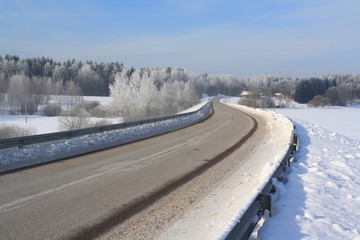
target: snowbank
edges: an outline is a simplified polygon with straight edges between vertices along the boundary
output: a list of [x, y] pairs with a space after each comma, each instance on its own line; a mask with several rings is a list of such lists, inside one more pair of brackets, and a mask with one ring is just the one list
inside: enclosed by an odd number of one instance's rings
[[178, 113], [178, 114], [187, 113], [199, 110], [200, 109], [204, 106], [211, 101], [211, 98], [202, 98], [200, 103], [196, 105], [195, 105], [192, 107]]
[[360, 214], [358, 210], [360, 205], [360, 133], [357, 129], [359, 124], [360, 108], [345, 108], [307, 109], [286, 109], [276, 110], [293, 118], [300, 144], [300, 148], [296, 155], [297, 161], [292, 164], [291, 172], [288, 176], [288, 182], [285, 186], [285, 192], [275, 204], [276, 215], [266, 221], [260, 232], [259, 238], [267, 240], [296, 239], [360, 239]]
[[119, 130], [96, 134], [73, 138], [65, 140], [61, 140], [39, 144], [27, 145], [20, 148], [17, 147], [0, 150], [0, 172], [33, 165], [56, 160], [68, 157], [82, 154], [110, 147], [128, 143], [141, 139], [150, 137], [192, 125], [205, 119], [210, 116], [211, 110], [211, 105], [209, 104], [199, 111], [193, 114], [155, 123], [145, 124], [138, 126]]
[[[273, 173], [287, 153], [292, 138], [293, 130], [293, 125], [287, 118], [277, 113], [262, 110], [254, 109], [238, 105], [225, 103], [229, 106], [240, 110], [259, 119], [260, 118], [266, 120], [266, 136], [263, 140], [263, 142], [257, 143], [255, 153], [251, 155], [238, 171], [228, 179], [215, 191], [193, 207], [191, 211], [186, 214], [164, 233], [159, 239], [224, 239], [264, 186], [270, 179]], [[222, 102], [230, 102], [236, 100], [230, 99], [223, 99]]]

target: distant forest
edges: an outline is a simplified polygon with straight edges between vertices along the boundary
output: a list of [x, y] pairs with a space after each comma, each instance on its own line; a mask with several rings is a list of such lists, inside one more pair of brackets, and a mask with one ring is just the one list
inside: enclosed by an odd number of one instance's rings
[[[359, 103], [360, 95], [360, 75], [330, 75], [314, 78], [287, 78], [262, 75], [243, 78], [238, 78], [228, 74], [191, 74], [181, 68], [146, 68], [136, 69], [132, 67], [128, 68], [124, 64], [117, 62], [100, 63], [92, 61], [81, 62], [73, 59], [65, 62], [57, 62], [50, 58], [30, 58], [22, 59], [15, 55], [5, 55], [4, 57], [0, 56], [0, 94], [8, 96], [0, 98], [0, 102], [4, 103], [5, 98], [8, 104], [20, 107], [23, 97], [28, 94], [30, 99], [35, 105], [42, 104], [43, 96], [51, 95], [84, 96], [111, 96], [111, 88], [118, 95], [124, 95], [125, 91], [119, 89], [124, 88], [134, 91], [135, 84], [131, 83], [137, 82], [136, 90], [145, 91], [141, 83], [145, 78], [147, 84], [151, 84], [146, 88], [165, 97], [165, 91], [174, 88], [183, 88], [183, 98], [191, 95], [191, 100], [182, 107], [186, 107], [204, 94], [213, 95], [221, 94], [232, 96], [239, 96], [244, 90], [252, 93], [246, 97], [271, 98], [276, 93], [287, 99], [293, 99], [300, 103], [310, 103], [315, 98], [315, 105], [344, 105], [350, 103]], [[136, 91], [129, 95], [127, 96], [136, 96]], [[179, 111], [179, 107], [173, 107], [174, 111]], [[172, 84], [179, 81], [184, 84]], [[272, 106], [262, 105], [260, 107], [274, 107]], [[164, 85], [167, 89], [161, 89]], [[159, 112], [169, 112], [157, 110]]]

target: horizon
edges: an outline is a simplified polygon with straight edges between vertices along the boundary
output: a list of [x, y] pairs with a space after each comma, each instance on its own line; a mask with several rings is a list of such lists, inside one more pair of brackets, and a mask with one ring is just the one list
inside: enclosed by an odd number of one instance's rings
[[296, 78], [322, 76], [332, 74], [359, 74], [360, 58], [360, 17], [358, 13], [360, 2], [355, 0], [342, 1], [338, 0], [301, 1], [297, 0], [245, 1], [239, 2], [231, 0], [220, 1], [216, 0], [206, 1], [157, 0], [150, 3], [142, 0], [125, 2], [112, 0], [99, 2], [95, 1], [64, 1], [58, 2], [46, 1], [2, 0], [0, 4], [0, 55], [17, 55], [22, 59], [36, 57], [52, 58], [56, 63], [74, 59], [78, 61], [118, 62], [130, 67], [179, 67], [196, 74], [230, 74], [239, 78], [257, 75], [266, 75]]
[[104, 63], [111, 63], [119, 62], [117, 63], [122, 64], [128, 69], [132, 68], [136, 69], [141, 68], [168, 68], [166, 67], [175, 68], [179, 68], [185, 70], [185, 72], [191, 75], [193, 74], [196, 75], [206, 74], [215, 76], [218, 75], [229, 75], [236, 78], [240, 80], [243, 79], [254, 77], [262, 77], [262, 76], [266, 77], [285, 78], [289, 78], [294, 80], [299, 79], [318, 78], [325, 77], [331, 75], [360, 75], [360, 73], [332, 73], [315, 76], [298, 77], [298, 76], [293, 77], [291, 76], [279, 76], [267, 74], [263, 74], [253, 75], [243, 76], [239, 77], [228, 73], [199, 73], [189, 72], [186, 68], [169, 66], [153, 66], [149, 67], [145, 66], [136, 67], [128, 65], [125, 63], [117, 61], [96, 61], [88, 59], [83, 60], [79, 60], [74, 58], [70, 59], [67, 59], [63, 61], [59, 61], [51, 57], [43, 56], [36, 56], [32, 57], [24, 58], [15, 54], [11, 54], [7, 53], [4, 55], [0, 54], [0, 57], [4, 59], [6, 55], [19, 57], [21, 59], [19, 60], [24, 60], [33, 58], [37, 58], [42, 59], [40, 58], [50, 59], [57, 63], [64, 64], [68, 61], [70, 61], [74, 60], [77, 62], [81, 62], [84, 64], [88, 62], [95, 62], [99, 64]]

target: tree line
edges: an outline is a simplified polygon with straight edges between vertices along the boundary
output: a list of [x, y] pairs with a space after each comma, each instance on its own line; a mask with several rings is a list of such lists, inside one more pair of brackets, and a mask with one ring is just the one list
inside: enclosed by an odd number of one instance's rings
[[316, 107], [318, 106], [335, 105], [344, 106], [347, 104], [359, 104], [360, 96], [360, 75], [329, 75], [319, 78], [315, 78], [303, 79], [299, 80], [296, 86], [294, 97], [294, 101], [301, 103], [308, 103], [312, 106]]
[[320, 100], [320, 105], [342, 105], [358, 101], [360, 97], [360, 75], [331, 75], [315, 78], [294, 78], [278, 77], [263, 75], [240, 78], [227, 74], [192, 74], [181, 68], [168, 67], [162, 68], [139, 68], [127, 67], [123, 64], [118, 62], [101, 62], [68, 60], [64, 62], [57, 62], [50, 58], [30, 58], [22, 59], [15, 55], [5, 55], [4, 57], [0, 56], [0, 108], [7, 104], [7, 109], [14, 114], [24, 112], [25, 104], [29, 113], [38, 111], [37, 106], [48, 102], [50, 95], [57, 97], [58, 101], [68, 106], [68, 111], [79, 100], [78, 96], [114, 96], [113, 108], [115, 112], [131, 119], [142, 117], [150, 117], [167, 114], [171, 114], [181, 110], [196, 102], [201, 95], [205, 93], [211, 96], [219, 94], [237, 96], [244, 91], [252, 92], [251, 97], [257, 98], [246, 102], [253, 102], [255, 107], [272, 107], [277, 106], [272, 99], [275, 93], [280, 94], [283, 98], [292, 99], [300, 103], [308, 103], [316, 97], [316, 104]]
[[[109, 84], [114, 83], [116, 72], [121, 72], [124, 67], [124, 65], [117, 62], [103, 63], [99, 63], [91, 61], [83, 62], [72, 59], [62, 63], [61, 62], [57, 62], [50, 58], [33, 58], [21, 59], [15, 55], [7, 55], [4, 57], [0, 57], [0, 84], [1, 86], [0, 93], [5, 93], [10, 85], [11, 77], [18, 75], [33, 79], [34, 82], [49, 81], [54, 85], [58, 85], [64, 88], [67, 83], [70, 82], [76, 86], [82, 95], [105, 96], [109, 96]], [[48, 91], [51, 95], [53, 91], [50, 89], [46, 89], [42, 91]]]
[[[49, 103], [49, 96], [55, 96], [59, 102], [65, 103], [69, 109], [78, 101], [77, 96], [110, 96], [111, 90], [116, 96], [115, 89], [121, 89], [121, 99], [129, 99], [114, 109], [120, 113], [131, 112], [134, 118], [136, 110], [148, 112], [139, 114], [145, 116], [155, 116], [159, 114], [170, 114], [180, 111], [189, 106], [189, 103], [195, 103], [204, 92], [210, 95], [222, 94], [235, 96], [244, 89], [243, 83], [233, 76], [225, 74], [220, 75], [202, 74], [189, 74], [185, 69], [172, 67], [160, 68], [142, 68], [138, 69], [125, 67], [123, 63], [113, 62], [108, 63], [89, 61], [83, 62], [72, 59], [62, 63], [43, 57], [22, 59], [15, 55], [6, 55], [0, 58], [0, 108], [5, 106], [13, 114], [23, 113], [26, 105], [30, 114], [38, 111], [38, 106]], [[139, 107], [145, 101], [139, 99], [139, 95], [149, 100], [143, 93], [147, 91], [153, 91], [149, 95], [157, 96], [160, 101], [154, 101], [151, 105], [159, 104], [158, 109], [151, 107], [151, 114], [148, 107]], [[132, 111], [128, 110], [130, 101], [132, 101]], [[120, 106], [123, 110], [117, 110]]]

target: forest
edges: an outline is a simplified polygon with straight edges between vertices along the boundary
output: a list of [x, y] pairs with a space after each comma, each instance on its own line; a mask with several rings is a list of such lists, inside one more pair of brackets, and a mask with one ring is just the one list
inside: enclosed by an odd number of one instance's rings
[[[30, 114], [41, 111], [48, 112], [55, 111], [57, 115], [61, 111], [52, 105], [39, 109], [39, 106], [49, 105], [50, 96], [57, 99], [56, 101], [66, 106], [67, 114], [74, 114], [79, 111], [79, 105], [74, 113], [74, 109], [79, 100], [79, 96], [113, 96], [113, 102], [110, 109], [101, 111], [97, 108], [97, 115], [109, 115], [122, 117], [126, 120], [131, 120], [173, 114], [189, 107], [197, 103], [202, 94], [213, 96], [219, 94], [231, 96], [238, 96], [245, 91], [250, 93], [244, 98], [242, 103], [254, 107], [287, 107], [276, 103], [272, 100], [275, 94], [285, 99], [293, 99], [299, 103], [307, 103], [313, 107], [333, 105], [359, 104], [360, 94], [360, 75], [350, 75], [340, 74], [309, 78], [300, 78], [278, 77], [264, 75], [239, 78], [228, 74], [200, 74], [188, 73], [185, 69], [172, 67], [140, 68], [126, 67], [123, 63], [115, 62], [100, 63], [92, 61], [81, 62], [74, 59], [63, 62], [57, 62], [50, 58], [30, 58], [22, 59], [15, 55], [5, 55], [4, 57], [0, 56], [0, 110], [7, 111], [11, 114], [24, 114], [25, 110]], [[86, 110], [86, 106], [81, 108]]]

